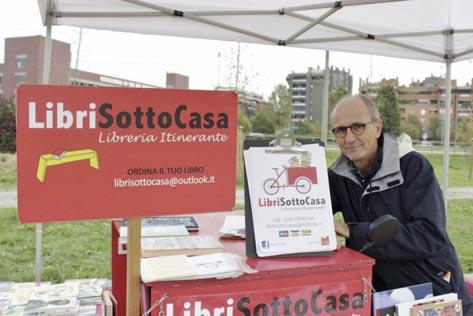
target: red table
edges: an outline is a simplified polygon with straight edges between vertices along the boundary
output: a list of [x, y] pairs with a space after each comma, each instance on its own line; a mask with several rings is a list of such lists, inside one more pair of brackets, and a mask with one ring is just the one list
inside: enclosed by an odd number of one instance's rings
[[[165, 316], [179, 315], [194, 316], [269, 315], [370, 315], [371, 305], [371, 279], [374, 260], [364, 255], [347, 248], [343, 248], [327, 256], [280, 258], [268, 258], [246, 259], [247, 263], [259, 272], [255, 274], [245, 274], [237, 278], [218, 280], [214, 279], [158, 282], [142, 285], [142, 305], [146, 309], [165, 294], [169, 295], [162, 307]], [[118, 232], [119, 222], [114, 222], [112, 226], [112, 291], [118, 302], [118, 316], [126, 315], [126, 255], [118, 255]], [[193, 214], [200, 226], [198, 234], [210, 234], [217, 235], [225, 217], [229, 212]], [[245, 241], [230, 239], [220, 239], [226, 252], [232, 252], [245, 258]], [[150, 315], [159, 315], [157, 309]]]

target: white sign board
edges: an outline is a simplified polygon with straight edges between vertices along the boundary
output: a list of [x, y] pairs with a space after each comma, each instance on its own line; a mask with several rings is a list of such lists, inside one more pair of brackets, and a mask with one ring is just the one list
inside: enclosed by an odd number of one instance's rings
[[313, 144], [288, 149], [277, 147], [252, 147], [244, 152], [245, 163], [252, 213], [257, 254], [261, 257], [312, 252], [328, 252], [337, 248], [337, 242], [334, 227], [324, 147]]

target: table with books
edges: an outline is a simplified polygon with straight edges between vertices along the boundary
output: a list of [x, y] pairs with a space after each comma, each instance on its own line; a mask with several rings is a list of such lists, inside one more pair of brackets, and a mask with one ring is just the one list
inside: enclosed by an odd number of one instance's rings
[[[141, 283], [142, 312], [152, 309], [149, 315], [156, 315], [160, 312], [167, 316], [180, 315], [263, 315], [330, 314], [337, 311], [342, 311], [351, 315], [369, 315], [371, 307], [371, 273], [374, 260], [364, 255], [344, 247], [329, 255], [319, 256], [293, 257], [247, 258], [245, 252], [245, 240], [241, 238], [220, 238], [219, 231], [227, 216], [239, 213], [233, 212], [219, 212], [215, 213], [190, 214], [197, 220], [199, 231], [191, 232], [190, 236], [214, 235], [223, 247], [214, 255], [231, 254], [243, 259], [244, 265], [252, 270], [233, 278], [193, 278], [185, 280], [150, 281]], [[126, 307], [126, 254], [120, 254], [120, 221], [114, 221], [112, 227], [112, 291], [118, 303], [117, 310], [119, 315], [125, 315]], [[203, 269], [213, 269], [210, 264], [204, 264]], [[171, 260], [166, 266], [179, 266]], [[217, 263], [225, 260], [218, 258]]]

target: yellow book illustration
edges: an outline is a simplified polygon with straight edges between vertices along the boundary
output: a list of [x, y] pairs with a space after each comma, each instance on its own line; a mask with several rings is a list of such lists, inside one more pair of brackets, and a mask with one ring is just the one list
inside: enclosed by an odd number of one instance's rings
[[45, 178], [46, 172], [47, 167], [52, 166], [59, 165], [82, 160], [89, 160], [89, 165], [95, 169], [99, 169], [98, 155], [95, 150], [89, 149], [83, 149], [81, 150], [68, 151], [62, 150], [56, 151], [52, 154], [45, 154], [41, 155], [38, 162], [37, 173], [36, 175], [40, 182], [44, 182]]

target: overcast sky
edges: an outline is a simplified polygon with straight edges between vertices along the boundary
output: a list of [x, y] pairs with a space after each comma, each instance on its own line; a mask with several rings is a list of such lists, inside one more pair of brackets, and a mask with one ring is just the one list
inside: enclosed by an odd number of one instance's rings
[[[166, 72], [174, 72], [189, 76], [191, 89], [213, 89], [216, 85], [229, 86], [230, 67], [234, 64], [238, 43], [123, 33], [83, 29], [80, 50], [78, 48], [80, 29], [75, 27], [53, 26], [52, 38], [71, 44], [72, 62], [71, 68], [77, 65], [79, 69], [157, 85], [165, 86]], [[268, 97], [276, 84], [285, 83], [287, 74], [293, 71], [304, 72], [309, 68], [323, 68], [325, 64], [325, 51], [250, 44], [240, 44], [243, 77], [247, 78], [247, 89]], [[421, 80], [430, 75], [445, 76], [445, 65], [437, 63], [337, 52], [330, 52], [330, 65], [342, 69], [349, 70], [353, 76], [355, 89], [357, 89], [359, 79], [377, 81], [383, 78], [399, 78], [401, 84], [408, 84], [413, 80]], [[45, 35], [46, 30], [42, 25], [36, 0], [16, 0], [12, 1], [0, 0], [0, 62], [4, 62], [4, 39], [9, 37]], [[452, 79], [458, 79], [458, 84], [465, 85], [473, 76], [473, 64], [471, 60], [452, 64]]]

